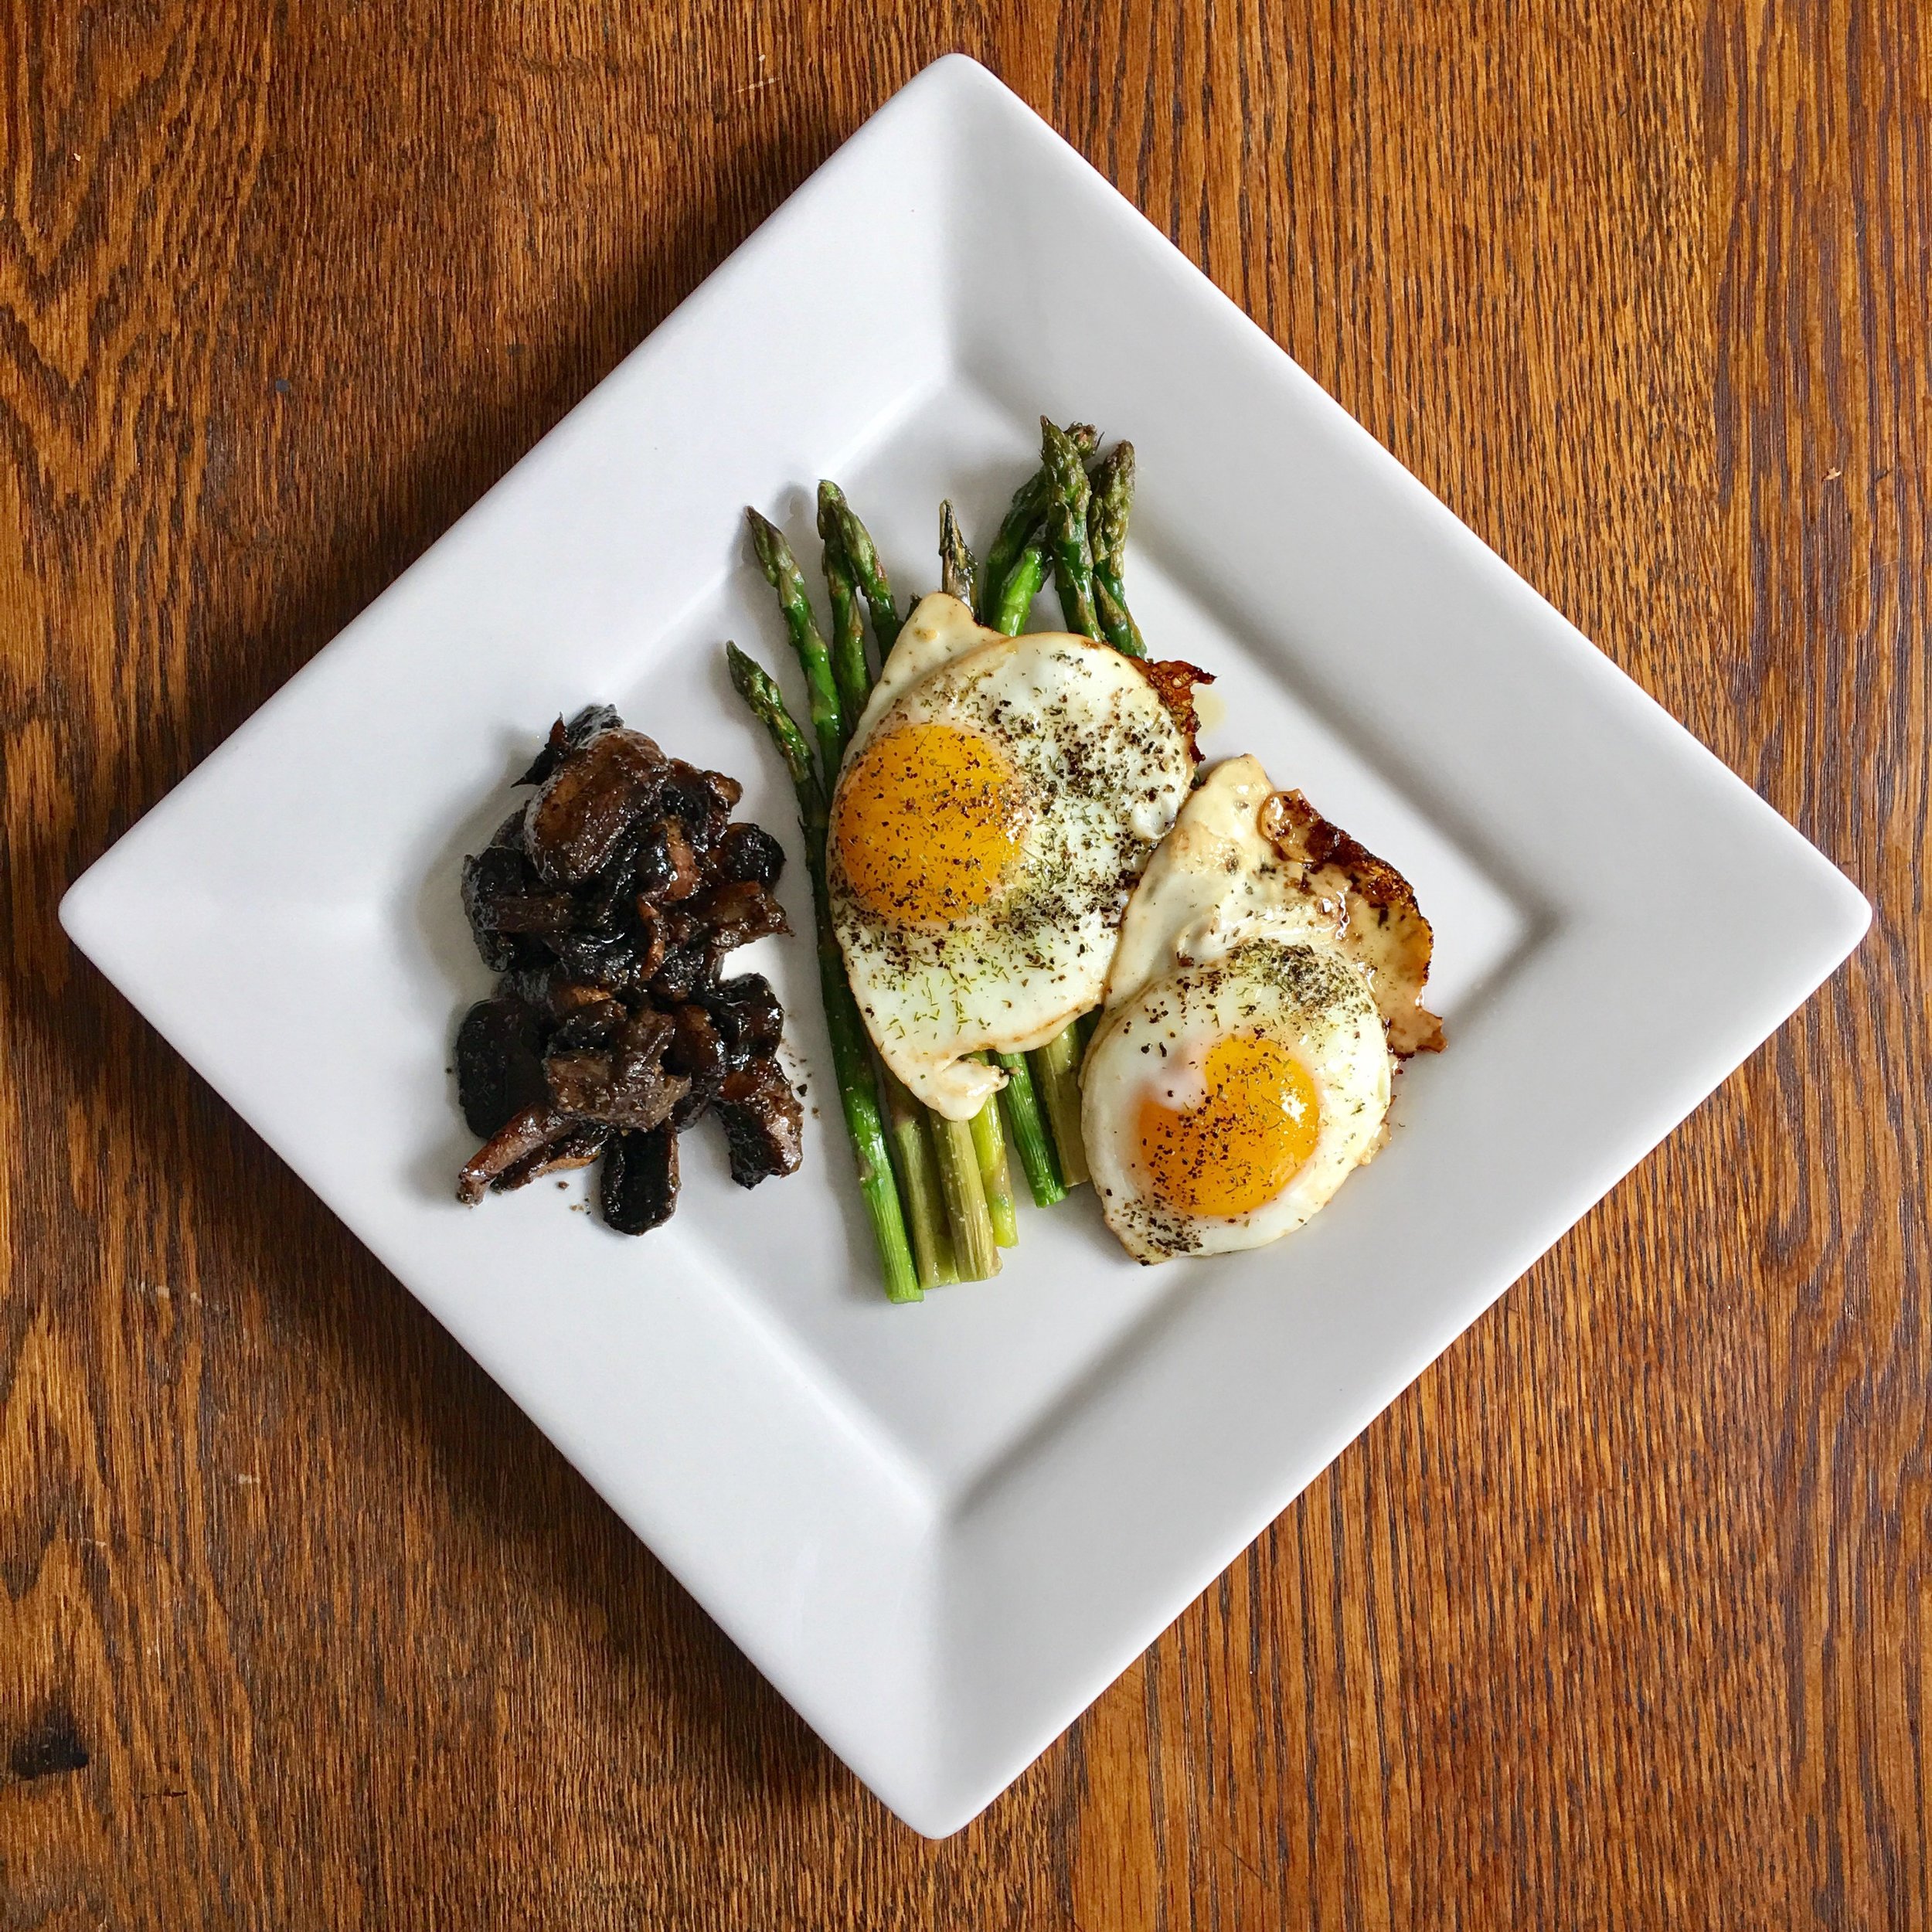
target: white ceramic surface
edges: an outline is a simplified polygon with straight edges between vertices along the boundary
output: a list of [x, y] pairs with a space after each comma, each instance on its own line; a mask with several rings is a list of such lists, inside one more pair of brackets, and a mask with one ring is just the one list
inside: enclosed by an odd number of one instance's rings
[[[1465, 529], [1058, 138], [980, 67], [951, 57], [906, 88], [439, 543], [73, 886], [62, 917], [78, 944], [501, 1383], [861, 1777], [920, 1832], [950, 1833], [989, 1802], [1427, 1363], [1790, 1014], [1857, 942], [1869, 910], [1844, 878]], [[1001, 1277], [895, 1309], [880, 1299], [830, 1087], [808, 944], [768, 941], [738, 957], [777, 979], [816, 1106], [801, 1175], [740, 1193], [708, 1129], [688, 1138], [681, 1211], [642, 1242], [613, 1236], [549, 1186], [461, 1209], [451, 1179], [468, 1147], [444, 1070], [455, 1019], [489, 983], [463, 927], [455, 868], [502, 815], [512, 778], [554, 714], [607, 699], [678, 753], [744, 776], [747, 814], [792, 838], [788, 793], [723, 675], [724, 637], [785, 668], [782, 633], [740, 535], [745, 502], [784, 512], [802, 548], [817, 476], [843, 481], [903, 589], [930, 587], [940, 496], [985, 532], [1033, 457], [1039, 410], [1133, 436], [1141, 458], [1129, 587], [1155, 647], [1219, 672], [1213, 755], [1247, 749], [1410, 876], [1439, 934], [1437, 998], [1453, 1045], [1404, 1077], [1393, 1143], [1304, 1233], [1251, 1256], [1141, 1271], [1104, 1233], [1090, 1196], [1023, 1223]], [[809, 930], [798, 866], [785, 889], [796, 927]]]

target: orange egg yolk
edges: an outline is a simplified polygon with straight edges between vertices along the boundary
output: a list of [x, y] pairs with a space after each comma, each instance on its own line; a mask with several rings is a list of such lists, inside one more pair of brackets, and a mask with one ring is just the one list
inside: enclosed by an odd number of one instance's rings
[[901, 726], [874, 738], [844, 776], [835, 803], [832, 832], [845, 878], [858, 900], [876, 917], [896, 924], [946, 921], [987, 902], [998, 891], [1020, 849], [1024, 824], [1021, 787], [1009, 764], [988, 740], [953, 726], [930, 722]]
[[1183, 1112], [1151, 1097], [1141, 1101], [1138, 1125], [1141, 1161], [1157, 1199], [1180, 1213], [1225, 1218], [1252, 1213], [1278, 1196], [1314, 1151], [1320, 1124], [1318, 1097], [1312, 1078], [1298, 1060], [1266, 1036], [1234, 1036], [1217, 1040], [1206, 1054], [1203, 1068], [1208, 1094], [1202, 1104]]

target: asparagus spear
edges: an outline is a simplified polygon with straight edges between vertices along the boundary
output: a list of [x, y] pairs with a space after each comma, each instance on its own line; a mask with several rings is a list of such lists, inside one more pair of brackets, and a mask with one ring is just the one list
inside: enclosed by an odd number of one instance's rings
[[746, 514], [763, 572], [776, 591], [790, 635], [805, 676], [812, 724], [828, 784], [838, 770], [843, 747], [844, 724], [839, 698], [825, 641], [818, 627], [798, 565], [783, 534], [755, 509], [748, 506]]
[[902, 625], [889, 580], [867, 529], [835, 485], [821, 482], [820, 488], [821, 512], [828, 498], [840, 544], [856, 587], [862, 594], [869, 610], [882, 667]]
[[[1049, 474], [1043, 467], [1016, 490], [992, 546], [988, 549], [979, 581], [980, 600], [978, 612], [981, 622], [1011, 634], [1016, 634], [1043, 577], [1044, 553], [1039, 550], [1043, 523], [1053, 490]], [[1009, 583], [1026, 553], [1036, 550], [1042, 573], [1034, 576], [1032, 589], [1019, 600], [1020, 587]], [[1066, 433], [1083, 457], [1095, 447], [1098, 436], [1091, 424], [1071, 424]], [[995, 613], [1019, 603], [1017, 614], [1011, 623], [998, 622]]]
[[934, 1111], [929, 1115], [940, 1182], [953, 1233], [955, 1260], [962, 1280], [985, 1279], [1000, 1271], [999, 1254], [981, 1175], [971, 1123], [948, 1118]]
[[942, 590], [971, 606], [975, 603], [978, 563], [961, 534], [950, 501], [945, 501], [940, 505], [941, 529], [940, 546]]
[[1026, 621], [1034, 600], [1044, 581], [1047, 566], [1043, 540], [1029, 543], [1022, 550], [984, 621], [992, 628], [1009, 635], [1017, 634]]
[[1080, 1185], [1089, 1179], [1080, 1129], [1080, 1051], [1077, 1024], [1072, 1024], [1053, 1040], [1030, 1054], [1032, 1075], [1052, 1126], [1062, 1179], [1068, 1188]]
[[889, 1069], [882, 1068], [880, 1075], [890, 1131], [892, 1153], [906, 1213], [918, 1280], [922, 1288], [954, 1284], [959, 1277], [925, 1111]]
[[1127, 605], [1121, 573], [1134, 481], [1135, 456], [1131, 442], [1121, 441], [1092, 473], [1090, 528], [1094, 560], [1094, 588], [1097, 612], [1104, 635], [1122, 654], [1138, 658], [1145, 656], [1145, 644]]
[[1041, 1113], [1037, 1094], [1026, 1055], [1001, 1053], [995, 1056], [1008, 1073], [1008, 1083], [1000, 1094], [1010, 1137], [1036, 1206], [1049, 1207], [1066, 1198], [1051, 1141], [1049, 1126]]
[[833, 632], [830, 648], [831, 665], [841, 705], [842, 736], [849, 739], [864, 709], [872, 681], [866, 656], [863, 621], [849, 563], [839, 538], [836, 505], [840, 498], [837, 486], [821, 479], [818, 488], [817, 526], [823, 545], [823, 570], [833, 615]]
[[1067, 433], [1042, 417], [1043, 458], [1052, 490], [1046, 518], [1046, 532], [1063, 618], [1069, 630], [1097, 640], [1102, 635], [1094, 603], [1093, 557], [1087, 522], [1091, 489], [1080, 450]]
[[1119, 652], [1131, 658], [1145, 658], [1145, 643], [1131, 613], [1097, 567], [1093, 580], [1096, 612], [1102, 633]]
[[1130, 515], [1135, 473], [1135, 459], [1133, 444], [1122, 440], [1090, 471], [1090, 533], [1097, 570], [1106, 569], [1124, 549]]
[[832, 932], [825, 873], [826, 797], [813, 767], [811, 748], [787, 711], [775, 682], [752, 660], [729, 642], [725, 648], [733, 685], [754, 716], [764, 724], [791, 775], [798, 800], [814, 897], [818, 961], [835, 1079], [854, 1152], [862, 1194], [879, 1249], [888, 1298], [896, 1302], [920, 1300], [922, 1294], [886, 1147], [878, 1094], [862, 1026]]
[[[1019, 1236], [1015, 1202], [997, 1095], [989, 1098], [969, 1124], [984, 1194], [996, 1245], [1003, 1248], [1016, 1246]], [[984, 1062], [986, 1055], [977, 1056]]]

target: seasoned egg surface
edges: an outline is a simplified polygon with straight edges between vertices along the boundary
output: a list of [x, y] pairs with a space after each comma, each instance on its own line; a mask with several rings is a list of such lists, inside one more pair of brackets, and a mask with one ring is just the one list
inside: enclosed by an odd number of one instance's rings
[[1043, 1044], [1100, 999], [1123, 910], [1155, 843], [1173, 822], [1193, 773], [1190, 749], [1144, 670], [1105, 645], [1058, 632], [1009, 638], [979, 626], [955, 598], [928, 597], [910, 617], [848, 750], [832, 804], [828, 863], [834, 923], [855, 994], [883, 1060], [918, 1098], [950, 1118], [970, 1117], [1005, 1076], [968, 1056], [985, 1050], [1021, 1051]]
[[1397, 1053], [1440, 1046], [1440, 1026], [1420, 1004], [1430, 959], [1430, 931], [1401, 876], [1320, 818], [1298, 794], [1276, 792], [1258, 760], [1243, 756], [1216, 765], [1189, 797], [1130, 898], [1105, 989], [1107, 1016], [1083, 1069], [1083, 1134], [1106, 1218], [1130, 1251], [1145, 1261], [1257, 1247], [1301, 1226], [1380, 1145]]
[[1264, 930], [1285, 940], [1334, 940], [1343, 921], [1338, 900], [1303, 890], [1302, 869], [1280, 855], [1260, 828], [1262, 811], [1275, 793], [1263, 766], [1250, 755], [1222, 760], [1203, 777], [1147, 867], [1125, 912], [1105, 989], [1106, 1003], [1116, 1005], [1147, 983], [1186, 965], [1218, 958], [1243, 940]]
[[1382, 1020], [1364, 979], [1341, 954], [1328, 946], [1257, 937], [1219, 958], [1154, 981], [1110, 1012], [1083, 1069], [1083, 1128], [1090, 1167], [1107, 1223], [1132, 1255], [1149, 1264], [1183, 1254], [1209, 1255], [1260, 1246], [1301, 1226], [1376, 1149], [1389, 1102], [1392, 1063]]

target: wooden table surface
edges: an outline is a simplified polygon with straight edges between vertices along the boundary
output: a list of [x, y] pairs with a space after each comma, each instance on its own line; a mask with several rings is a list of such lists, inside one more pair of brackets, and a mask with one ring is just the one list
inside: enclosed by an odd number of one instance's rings
[[[1922, 1925], [1928, 1917], [1927, 54], [1917, 9], [1869, 0], [1204, 0], [1094, 9], [893, 0], [877, 9], [681, 1], [16, 0], [3, 9], [5, 211], [0, 217], [5, 1073], [0, 1078], [0, 1924], [6, 1927], [1117, 1927]], [[328, 641], [900, 83], [961, 47], [981, 56], [1094, 162], [1472, 526], [1836, 861], [1877, 903], [1872, 937], [1840, 976], [1352, 1448], [979, 1822], [924, 1843], [893, 1821], [423, 1312], [66, 945], [54, 907], [65, 884]]]

